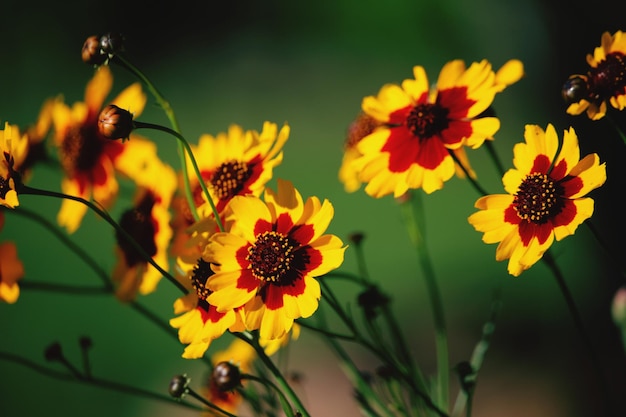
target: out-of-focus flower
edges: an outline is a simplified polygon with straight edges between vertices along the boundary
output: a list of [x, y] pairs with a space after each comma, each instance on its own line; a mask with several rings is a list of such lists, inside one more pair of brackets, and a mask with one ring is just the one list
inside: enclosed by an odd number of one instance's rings
[[474, 206], [481, 210], [469, 216], [469, 221], [477, 231], [484, 233], [483, 238], [484, 243], [499, 243], [496, 252], [496, 260], [509, 259], [508, 272], [516, 277], [537, 262], [553, 243], [554, 239], [560, 240], [574, 233], [577, 227], [592, 215], [595, 201], [585, 195], [605, 182], [606, 178], [605, 163], [600, 164], [598, 154], [590, 154], [581, 160], [577, 136], [572, 128], [565, 131], [560, 151], [557, 156], [559, 139], [553, 125], [548, 125], [545, 131], [537, 125], [527, 125], [524, 133], [525, 143], [517, 143], [514, 148], [514, 168], [506, 172], [502, 179], [504, 187], [508, 194], [498, 194], [485, 196], [478, 199]]
[[413, 67], [414, 79], [404, 80], [401, 85], [389, 84], [383, 86], [377, 95], [363, 98], [362, 110], [381, 125], [357, 143], [356, 148], [360, 155], [354, 158], [351, 169], [358, 172], [358, 180], [367, 183], [365, 190], [369, 195], [377, 198], [393, 193], [394, 197], [399, 197], [411, 189], [422, 188], [427, 194], [443, 188], [443, 183], [455, 174], [455, 163], [450, 153], [457, 151], [463, 146], [478, 148], [486, 139], [491, 139], [500, 127], [499, 118], [481, 114], [490, 107], [496, 95], [523, 76], [523, 67], [520, 61], [510, 60], [495, 74], [489, 61], [474, 62], [468, 69], [462, 60], [455, 60], [446, 64], [441, 71], [435, 87], [431, 88], [423, 66]]
[[[240, 125], [231, 125], [227, 132], [223, 132], [214, 137], [207, 134], [201, 136], [197, 146], [190, 145], [200, 172], [218, 212], [222, 211], [228, 202], [236, 195], [260, 195], [268, 181], [272, 178], [273, 168], [282, 162], [282, 149], [289, 136], [289, 125], [284, 125], [279, 131], [276, 124], [265, 121], [262, 131], [244, 130]], [[175, 234], [171, 252], [173, 256], [179, 256], [184, 250], [188, 236], [185, 230], [194, 220], [184, 195], [178, 195], [173, 204], [174, 214], [173, 226]], [[196, 208], [204, 207], [210, 210], [197, 177], [191, 174], [190, 183]], [[208, 210], [201, 217], [212, 215]], [[187, 166], [191, 166], [191, 161], [188, 156]], [[180, 190], [184, 189], [181, 178]]]
[[274, 339], [260, 339], [259, 342], [260, 346], [263, 347], [265, 353], [269, 356], [273, 355], [277, 352], [282, 348], [286, 347], [290, 341], [294, 341], [298, 339], [300, 335], [301, 326], [295, 321], [290, 331], [285, 333], [282, 337]]
[[[234, 339], [226, 349], [215, 353], [210, 357], [214, 367], [221, 363], [229, 363], [237, 367], [240, 374], [245, 374], [250, 373], [252, 364], [257, 356], [255, 350], [251, 345], [240, 339]], [[203, 394], [207, 400], [224, 410], [232, 414], [236, 414], [243, 400], [241, 394], [235, 390], [221, 390], [214, 374], [212, 374], [204, 388]], [[203, 416], [208, 417], [221, 416], [223, 414], [210, 410], [203, 412]]]
[[377, 120], [362, 111], [353, 122], [349, 126], [346, 139], [344, 146], [344, 153], [338, 175], [340, 180], [344, 185], [345, 192], [354, 192], [360, 188], [361, 184], [357, 170], [353, 166], [353, 161], [357, 159], [361, 154], [357, 148], [357, 144], [365, 137], [372, 133], [376, 127], [381, 126]]
[[[171, 215], [169, 211], [170, 204], [176, 185], [176, 176], [172, 167], [163, 163], [153, 163], [150, 168], [153, 173], [147, 175], [139, 184], [134, 206], [122, 214], [120, 226], [133, 237], [146, 253], [164, 270], [168, 270], [168, 247], [172, 234], [170, 223]], [[117, 262], [112, 273], [112, 279], [116, 286], [116, 296], [123, 301], [129, 301], [134, 300], [138, 292], [145, 295], [153, 291], [162, 277], [160, 272], [149, 263], [124, 237], [117, 232], [116, 236], [118, 244], [116, 248]]]
[[[183, 352], [183, 358], [193, 359], [202, 357], [213, 341], [228, 331], [241, 331], [245, 330], [239, 309], [222, 312], [218, 312], [215, 306], [208, 303], [207, 298], [211, 292], [206, 285], [209, 278], [214, 273], [209, 263], [192, 251], [178, 258], [176, 272], [180, 281], [191, 290], [188, 294], [176, 300], [174, 304], [174, 313], [179, 316], [170, 320], [170, 326], [177, 328], [180, 342], [188, 345]], [[204, 248], [209, 237], [215, 230], [216, 226], [214, 220], [208, 217], [194, 224], [192, 228], [191, 242], [194, 248]]]
[[570, 76], [562, 88], [562, 95], [568, 106], [566, 113], [577, 116], [585, 111], [590, 119], [595, 120], [603, 118], [607, 111], [607, 101], [613, 107], [622, 111], [626, 105], [626, 35], [620, 30], [611, 35], [608, 31], [602, 34], [600, 46], [595, 48], [593, 55], [589, 53], [586, 58], [589, 68], [586, 74], [575, 74]]
[[[16, 302], [20, 294], [20, 290], [17, 281], [23, 277], [24, 273], [24, 268], [22, 263], [17, 254], [17, 249], [14, 243], [10, 242], [0, 242], [0, 301], [11, 304]], [[2, 230], [5, 219], [3, 209], [0, 208], [0, 231]]]
[[345, 247], [338, 237], [324, 233], [334, 214], [333, 207], [329, 201], [322, 202], [316, 197], [311, 197], [304, 201], [291, 182], [278, 179], [278, 192], [266, 188], [264, 201], [256, 196], [235, 196], [228, 205], [228, 224], [226, 232], [217, 233], [211, 236], [202, 258], [211, 263], [215, 274], [208, 279], [207, 286], [212, 292], [207, 299], [209, 303], [216, 306], [218, 311], [228, 311], [241, 306], [247, 330], [259, 329], [260, 339], [278, 339], [291, 329], [295, 319], [310, 316], [316, 311], [321, 293], [319, 284], [315, 278], [340, 266], [343, 261]]
[[[106, 138], [98, 131], [98, 118], [105, 99], [112, 87], [113, 80], [110, 70], [107, 66], [96, 68], [93, 78], [87, 84], [84, 102], [77, 102], [70, 108], [60, 98], [55, 101], [53, 112], [54, 138], [65, 174], [61, 186], [63, 193], [88, 200], [94, 199], [106, 209], [111, 207], [117, 195], [119, 186], [116, 177], [116, 172], [136, 181], [143, 176], [153, 162], [158, 160], [155, 144], [134, 134], [130, 136], [131, 140], [123, 144]], [[137, 115], [142, 112], [147, 99], [139, 83], [135, 83], [125, 89], [114, 99], [112, 103]], [[65, 198], [58, 214], [57, 221], [71, 233], [78, 228], [88, 208], [84, 205]]]
[[18, 127], [5, 122], [4, 130], [0, 130], [0, 205], [10, 208], [14, 208], [19, 205], [18, 192], [18, 188], [22, 181], [19, 169], [26, 157], [28, 146], [28, 140], [25, 136], [20, 135]]

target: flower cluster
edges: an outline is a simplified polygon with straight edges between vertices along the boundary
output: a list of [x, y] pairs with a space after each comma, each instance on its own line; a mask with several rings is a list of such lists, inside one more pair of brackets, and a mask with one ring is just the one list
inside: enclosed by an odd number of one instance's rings
[[[22, 213], [54, 230], [55, 236], [91, 266], [104, 282], [103, 291], [156, 321], [155, 316], [138, 307], [141, 297], [159, 290], [163, 279], [182, 292], [167, 305], [168, 320], [160, 326], [171, 332], [183, 347], [181, 357], [206, 362], [209, 371], [200, 394], [191, 388], [191, 379], [185, 375], [175, 376], [170, 385], [172, 400], [190, 407], [185, 398], [193, 397], [203, 403], [203, 415], [234, 415], [246, 403], [260, 416], [309, 416], [307, 409], [271, 357], [308, 330], [322, 337], [336, 354], [354, 387], [354, 398], [366, 416], [459, 416], [465, 408], [469, 417], [475, 382], [493, 330], [491, 318], [470, 360], [450, 368], [444, 312], [434, 272], [421, 232], [422, 223], [419, 193], [426, 195], [442, 190], [455, 174], [481, 194], [467, 205], [476, 209], [466, 220], [488, 245], [496, 243], [495, 260], [508, 260], [508, 274], [517, 277], [540, 261], [547, 262], [562, 288], [566, 288], [550, 249], [554, 243], [574, 234], [594, 213], [593, 191], [607, 182], [607, 167], [598, 153], [581, 154], [578, 135], [572, 126], [559, 133], [554, 125], [525, 124], [522, 140], [512, 148], [512, 168], [502, 173], [503, 194], [486, 193], [469, 161], [472, 151], [491, 147], [506, 117], [495, 116], [495, 97], [525, 78], [524, 63], [512, 58], [496, 71], [487, 59], [467, 64], [459, 59], [444, 64], [433, 84], [422, 65], [413, 66], [413, 77], [396, 84], [384, 84], [376, 94], [363, 97], [359, 114], [349, 126], [338, 178], [349, 194], [361, 189], [376, 200], [390, 196], [413, 216], [407, 224], [423, 268], [435, 322], [437, 365], [434, 377], [427, 377], [412, 355], [381, 282], [368, 276], [362, 249], [365, 234], [355, 233], [349, 238], [357, 256], [358, 274], [341, 270], [348, 245], [329, 230], [336, 209], [328, 199], [302, 195], [295, 182], [276, 175], [283, 160], [285, 143], [296, 140], [289, 125], [265, 121], [259, 131], [232, 124], [223, 132], [202, 134], [195, 143], [189, 143], [180, 131], [171, 107], [146, 77], [124, 57], [124, 35], [111, 33], [87, 38], [82, 50], [82, 60], [93, 67], [93, 76], [87, 83], [83, 100], [68, 106], [62, 95], [45, 100], [35, 124], [21, 128], [6, 121], [0, 135], [0, 232], [5, 224], [5, 213]], [[562, 92], [570, 116], [585, 113], [594, 121], [609, 115], [608, 102], [616, 111], [626, 108], [626, 35], [603, 33], [600, 46], [587, 59], [589, 71], [566, 79]], [[115, 239], [113, 267], [106, 271], [72, 240], [89, 210], [105, 221]], [[15, 243], [0, 240], [0, 302], [18, 303], [22, 279], [29, 268], [20, 261]], [[82, 338], [84, 369], [73, 368], [56, 341], [45, 351], [48, 360], [65, 366], [73, 377], [86, 384], [100, 381], [91, 372], [87, 355], [92, 339]], [[363, 374], [341, 344], [346, 341], [359, 344], [381, 361], [375, 376]], [[165, 133], [177, 142], [181, 164], [177, 168], [162, 160], [156, 142], [136, 131]], [[53, 162], [61, 178], [58, 190], [31, 187], [30, 176], [42, 161]], [[36, 215], [36, 205], [26, 195], [62, 199], [54, 225]], [[356, 305], [345, 307], [333, 291], [332, 278], [343, 278], [360, 287]], [[146, 86], [171, 122], [169, 127], [140, 120], [149, 99]], [[139, 79], [110, 100], [115, 65], [134, 74]], [[616, 323], [625, 335], [623, 290], [617, 294], [612, 311]], [[450, 374], [454, 370], [461, 381], [455, 403], [449, 402]], [[211, 352], [212, 343], [228, 334], [234, 338], [227, 350]], [[125, 207], [119, 202], [122, 187], [132, 187], [133, 201]], [[334, 315], [332, 324], [318, 311], [323, 302]], [[563, 291], [570, 306], [574, 304], [568, 291]], [[346, 330], [334, 330], [337, 322]], [[16, 357], [0, 353], [0, 359]]]

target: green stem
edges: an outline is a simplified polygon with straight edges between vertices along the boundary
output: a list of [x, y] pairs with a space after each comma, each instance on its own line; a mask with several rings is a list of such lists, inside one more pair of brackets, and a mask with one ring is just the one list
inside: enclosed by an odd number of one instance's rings
[[93, 295], [100, 295], [111, 294], [113, 288], [106, 286], [108, 287], [80, 286], [50, 283], [46, 282], [36, 282], [29, 280], [20, 283], [20, 287], [26, 290], [56, 292], [68, 294]]
[[448, 405], [449, 369], [448, 344], [446, 325], [443, 305], [434, 270], [429, 252], [421, 230], [421, 226], [417, 220], [423, 217], [421, 200], [416, 193], [411, 193], [409, 202], [402, 204], [403, 213], [408, 225], [408, 229], [416, 250], [423, 271], [431, 305], [434, 321], [436, 341], [437, 363], [437, 405], [447, 411]]
[[[115, 55], [112, 61], [120, 65], [135, 75], [143, 82], [164, 111], [174, 130], [179, 133], [181, 132], [179, 125], [172, 108], [170, 104], [150, 80], [141, 71], [120, 55]], [[189, 181], [187, 166], [183, 144], [178, 141], [178, 151], [187, 202], [189, 206], [190, 210], [196, 221], [199, 220]], [[203, 183], [203, 179], [199, 176], [198, 180]]]
[[618, 134], [622, 140], [623, 143], [626, 144], [626, 136], [624, 133], [613, 119], [613, 118], [606, 114], [605, 117], [611, 124]]
[[0, 352], [0, 360], [3, 360], [24, 366], [49, 377], [71, 382], [75, 382], [82, 385], [87, 384], [116, 391], [127, 394], [131, 394], [151, 399], [154, 399], [172, 404], [177, 404], [192, 409], [200, 411], [201, 408], [185, 402], [178, 401], [168, 396], [141, 389], [131, 385], [127, 385], [102, 379], [81, 377], [68, 373], [61, 372], [42, 366], [20, 356], [5, 352]]
[[602, 237], [599, 232], [593, 224], [593, 223], [590, 219], [584, 220], [584, 222], [596, 239], [596, 240], [600, 245], [606, 253], [611, 261], [615, 266], [622, 274], [622, 278], [626, 278], [626, 272], [622, 264], [618, 261], [619, 257], [613, 250], [606, 242]]
[[311, 417], [297, 395], [293, 390], [281, 372], [265, 352], [258, 342], [258, 338], [251, 333], [246, 331], [244, 332], [236, 332], [232, 334], [240, 338], [254, 348], [257, 354], [263, 363], [272, 374], [280, 387], [286, 394], [302, 417]]
[[127, 233], [106, 211], [102, 209], [92, 202], [79, 197], [47, 190], [37, 189], [22, 184], [19, 191], [20, 195], [36, 195], [52, 197], [62, 199], [67, 199], [75, 201], [85, 205], [95, 212], [106, 221], [130, 243], [139, 253], [143, 258], [155, 268], [165, 277], [185, 294], [188, 292], [184, 285], [177, 280], [154, 261], [137, 242], [134, 238]]
[[241, 376], [242, 380], [245, 379], [254, 381], [260, 383], [266, 387], [271, 389], [277, 393], [283, 409], [288, 417], [297, 417], [290, 405], [288, 400], [283, 392], [274, 384], [270, 381], [253, 375], [247, 374], [242, 374]]
[[[99, 290], [104, 291], [109, 291], [113, 288], [107, 273], [84, 249], [74, 242], [55, 225], [51, 222], [39, 214], [20, 205], [16, 210], [6, 211], [9, 212], [26, 217], [38, 223], [52, 233], [56, 238], [73, 252], [89, 266], [101, 279], [105, 285], [105, 288]], [[42, 283], [36, 289], [40, 289], [47, 284]], [[92, 291], [97, 291], [97, 289], [93, 289]]]
[[228, 417], [237, 417], [237, 416], [227, 411], [212, 403], [202, 396], [197, 393], [193, 390], [189, 388], [187, 388], [186, 394], [192, 397], [198, 401], [202, 403], [213, 410], [217, 411], [223, 414]]
[[461, 168], [465, 175], [468, 180], [478, 193], [482, 195], [486, 195], [488, 194], [484, 188], [473, 178], [470, 175], [468, 170], [461, 162], [457, 157], [452, 150], [448, 150], [449, 153], [457, 165]]
[[566, 283], [562, 273], [550, 251], [549, 250], [544, 253], [542, 259], [551, 271], [556, 280], [560, 290], [565, 300], [576, 329], [581, 337], [597, 376], [600, 386], [600, 390], [606, 397], [605, 403], [607, 406], [611, 403], [609, 401], [608, 387], [603, 375], [599, 360], [590, 337], [586, 331], [572, 295]]
[[224, 227], [216, 207], [211, 196], [204, 180], [203, 179], [194, 156], [189, 144], [181, 134], [167, 127], [155, 124], [136, 121], [134, 121], [134, 128], [144, 128], [158, 130], [172, 135], [178, 139], [179, 143], [182, 143], [189, 156], [192, 163], [193, 168], [198, 179], [198, 181], [210, 205], [220, 231], [224, 232]]
[[492, 142], [491, 140], [486, 140], [484, 144], [492, 161], [496, 167], [498, 172], [499, 173], [501, 177], [505, 175], [505, 170], [503, 165], [501, 161], [498, 157]]

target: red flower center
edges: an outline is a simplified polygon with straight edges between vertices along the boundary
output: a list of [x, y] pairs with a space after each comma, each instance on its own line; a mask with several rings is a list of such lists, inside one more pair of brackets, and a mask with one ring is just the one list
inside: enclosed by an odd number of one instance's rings
[[436, 104], [424, 103], [413, 107], [408, 116], [406, 121], [407, 127], [412, 134], [421, 139], [427, 139], [438, 134], [442, 131], [447, 128], [449, 123], [448, 118], [449, 110]]
[[273, 231], [269, 231], [258, 235], [255, 244], [249, 247], [247, 259], [250, 263], [250, 265], [253, 275], [258, 279], [263, 281], [279, 283], [289, 272], [292, 268], [292, 263], [294, 262], [296, 246], [292, 240]]
[[214, 173], [210, 181], [216, 194], [220, 200], [227, 200], [240, 193], [243, 189], [246, 181], [251, 177], [252, 173], [245, 161], [232, 161], [221, 164]]
[[589, 91], [592, 100], [601, 102], [608, 98], [626, 94], [626, 58], [622, 53], [614, 52], [607, 55], [605, 60], [599, 62], [597, 67], [589, 69], [588, 77]]
[[540, 173], [534, 173], [526, 177], [515, 194], [513, 204], [518, 214], [521, 218], [535, 223], [542, 224], [557, 215], [563, 209], [563, 202], [560, 196], [564, 193], [560, 184], [552, 180], [548, 175]]
[[61, 162], [64, 168], [69, 175], [74, 175], [76, 171], [83, 172], [90, 172], [96, 164], [103, 152], [104, 147], [102, 141], [97, 132], [97, 125], [89, 123], [79, 126], [73, 126], [66, 134], [61, 146]]

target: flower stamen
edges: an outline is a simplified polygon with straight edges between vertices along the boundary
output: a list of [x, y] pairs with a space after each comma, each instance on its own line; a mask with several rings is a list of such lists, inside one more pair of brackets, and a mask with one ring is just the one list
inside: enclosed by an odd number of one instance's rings
[[214, 189], [216, 194], [220, 200], [224, 200], [229, 199], [241, 192], [245, 183], [251, 177], [251, 171], [245, 161], [230, 161], [222, 164], [218, 167], [210, 181]]
[[248, 248], [248, 255], [247, 259], [250, 263], [250, 267], [254, 276], [261, 281], [280, 283], [283, 278], [292, 268], [292, 264], [294, 260], [296, 246], [292, 240], [274, 231], [261, 233], [257, 238], [255, 244]]
[[439, 133], [449, 126], [448, 117], [449, 110], [436, 104], [425, 103], [423, 104], [419, 104], [412, 109], [409, 114], [406, 121], [407, 127], [411, 132], [414, 135], [420, 139], [427, 139]]
[[521, 218], [535, 223], [542, 224], [546, 222], [560, 212], [563, 206], [560, 196], [562, 193], [562, 187], [551, 179], [547, 174], [535, 173], [527, 176], [523, 181], [514, 197], [513, 205]]

